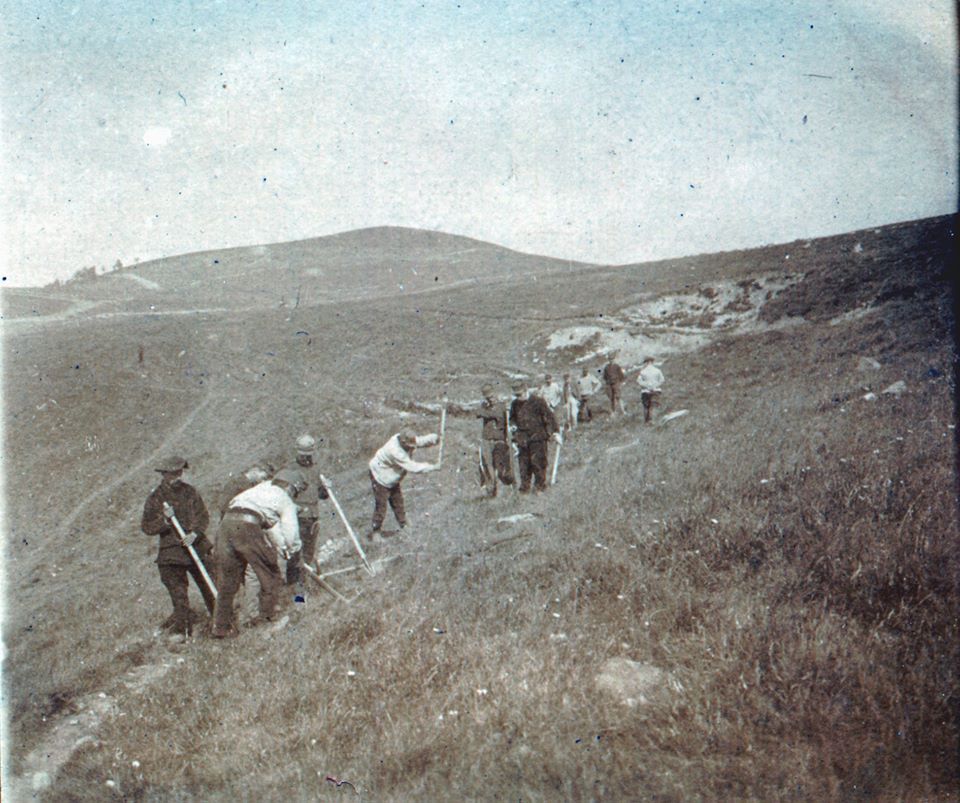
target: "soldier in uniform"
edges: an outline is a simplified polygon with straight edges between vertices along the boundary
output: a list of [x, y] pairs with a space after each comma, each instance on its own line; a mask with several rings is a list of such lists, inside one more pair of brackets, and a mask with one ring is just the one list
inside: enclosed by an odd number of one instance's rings
[[525, 383], [519, 382], [514, 384], [515, 398], [510, 407], [510, 415], [514, 428], [514, 441], [518, 448], [518, 458], [520, 478], [519, 491], [526, 492], [530, 491], [531, 478], [535, 479], [535, 490], [541, 491], [547, 488], [548, 441], [551, 437], [559, 443], [560, 437], [556, 420], [547, 403], [538, 394], [524, 394]]
[[315, 439], [309, 435], [303, 435], [296, 440], [296, 469], [303, 475], [305, 489], [297, 496], [298, 517], [302, 546], [301, 550], [292, 555], [286, 566], [286, 581], [288, 585], [300, 584], [303, 562], [313, 566], [319, 532], [319, 500], [329, 499], [328, 491], [320, 479], [314, 458], [316, 445]]
[[[187, 460], [178, 456], [171, 456], [159, 462], [155, 470], [161, 474], [160, 484], [152, 491], [145, 502], [141, 523], [142, 532], [150, 536], [159, 536], [157, 563], [162, 582], [169, 592], [173, 606], [173, 613], [161, 626], [181, 638], [191, 635], [194, 616], [190, 608], [188, 592], [188, 575], [193, 577], [209, 612], [213, 614], [215, 598], [205, 582], [184, 544], [191, 545], [210, 573], [213, 561], [209, 561], [211, 546], [205, 535], [209, 522], [208, 511], [198, 491], [182, 479], [183, 472], [188, 466]], [[186, 535], [183, 542], [170, 520], [175, 515]]]
[[611, 404], [611, 414], [615, 414], [618, 410], [622, 413], [626, 413], [621, 398], [621, 387], [625, 379], [625, 373], [623, 369], [616, 361], [617, 354], [615, 352], [603, 370], [603, 377], [607, 390], [607, 394]]
[[493, 386], [485, 385], [482, 389], [484, 399], [476, 415], [483, 421], [481, 445], [481, 483], [487, 487], [487, 493], [490, 498], [497, 496], [498, 479], [508, 485], [514, 483], [510, 466], [510, 455], [507, 443], [506, 409], [504, 404], [495, 399]]

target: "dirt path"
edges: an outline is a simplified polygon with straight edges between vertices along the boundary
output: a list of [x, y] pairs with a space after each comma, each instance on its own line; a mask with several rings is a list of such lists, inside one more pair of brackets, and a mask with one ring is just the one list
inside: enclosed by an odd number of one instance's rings
[[66, 516], [61, 525], [61, 534], [68, 535], [75, 521], [94, 500], [106, 497], [130, 478], [145, 468], [153, 461], [170, 448], [171, 444], [185, 432], [199, 413], [214, 399], [213, 393], [207, 392], [203, 399], [191, 410], [178, 427], [168, 434], [161, 444], [142, 460], [131, 467], [125, 472], [107, 483], [96, 488], [75, 506]]

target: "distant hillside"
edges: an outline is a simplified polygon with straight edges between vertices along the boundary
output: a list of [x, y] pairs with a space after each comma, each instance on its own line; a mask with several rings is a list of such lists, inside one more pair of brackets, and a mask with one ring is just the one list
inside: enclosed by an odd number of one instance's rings
[[514, 277], [584, 269], [584, 263], [525, 254], [470, 238], [437, 232], [394, 227], [377, 227], [300, 241], [199, 252], [155, 260], [68, 285], [57, 290], [16, 291], [6, 297], [5, 317], [61, 313], [65, 298], [97, 302], [97, 311], [159, 311], [189, 308], [225, 310], [306, 306], [334, 301], [405, 294]]

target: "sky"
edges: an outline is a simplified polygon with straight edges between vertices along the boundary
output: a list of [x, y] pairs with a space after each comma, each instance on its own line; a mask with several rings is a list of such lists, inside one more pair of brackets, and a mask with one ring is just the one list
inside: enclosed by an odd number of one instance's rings
[[0, 255], [3, 286], [44, 284], [90, 265], [107, 266], [207, 249], [302, 239], [370, 226], [400, 225], [466, 235], [528, 252], [605, 264], [618, 264], [796, 240], [957, 211], [957, 62], [955, 5], [947, 0], [825, 0], [818, 2], [511, 0], [308, 2], [82, 0], [0, 0]]

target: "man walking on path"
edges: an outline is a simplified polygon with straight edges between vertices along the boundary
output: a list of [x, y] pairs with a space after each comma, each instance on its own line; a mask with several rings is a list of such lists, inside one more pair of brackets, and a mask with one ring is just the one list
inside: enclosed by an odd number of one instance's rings
[[236, 634], [234, 619], [234, 597], [241, 584], [247, 565], [252, 567], [260, 584], [259, 599], [259, 614], [249, 624], [255, 626], [274, 620], [283, 580], [278, 564], [278, 556], [287, 559], [301, 548], [295, 498], [304, 487], [298, 471], [282, 470], [271, 480], [265, 481], [241, 493], [232, 500], [222, 520], [216, 547], [221, 585], [217, 601], [213, 634], [218, 639]]
[[[155, 469], [161, 476], [161, 482], [149, 495], [144, 505], [141, 528], [146, 535], [159, 536], [157, 563], [161, 580], [168, 591], [173, 605], [173, 613], [160, 627], [181, 638], [192, 635], [193, 613], [190, 609], [188, 591], [188, 574], [193, 577], [209, 612], [213, 613], [215, 599], [184, 544], [191, 545], [209, 573], [213, 565], [209, 559], [211, 547], [205, 535], [209, 522], [208, 511], [198, 491], [192, 486], [183, 481], [182, 475], [188, 464], [184, 457], [172, 456], [160, 462]], [[186, 540], [182, 542], [171, 521], [174, 515], [186, 534]]]
[[644, 359], [643, 366], [637, 378], [641, 391], [641, 399], [644, 411], [644, 423], [652, 423], [652, 407], [659, 405], [662, 385], [664, 381], [663, 373], [654, 365], [654, 359], [651, 355]]
[[407, 525], [401, 483], [407, 473], [426, 473], [438, 470], [440, 465], [414, 461], [411, 456], [417, 447], [436, 445], [438, 441], [438, 435], [434, 433], [418, 437], [413, 431], [406, 429], [391, 437], [385, 445], [379, 449], [369, 463], [369, 470], [375, 505], [371, 530], [367, 535], [368, 540], [373, 540], [375, 534], [380, 533], [385, 516], [388, 502], [401, 529]]
[[551, 374], [546, 374], [544, 378], [544, 382], [537, 392], [544, 400], [555, 416], [563, 401], [563, 396], [562, 387], [559, 383], [554, 382]]
[[313, 566], [319, 532], [318, 524], [319, 516], [319, 500], [329, 499], [328, 491], [320, 479], [319, 472], [315, 467], [314, 459], [316, 444], [315, 439], [309, 435], [302, 435], [296, 441], [296, 466], [293, 468], [301, 473], [306, 488], [298, 495], [297, 502], [302, 549], [291, 556], [286, 568], [286, 581], [288, 585], [295, 585], [301, 582], [303, 562]]
[[520, 478], [519, 491], [526, 492], [530, 491], [531, 477], [535, 482], [535, 490], [541, 491], [547, 488], [548, 441], [552, 436], [559, 444], [560, 438], [555, 417], [544, 400], [536, 394], [530, 394], [524, 399], [524, 383], [516, 383], [514, 387], [516, 395], [510, 410], [511, 420], [515, 426], [514, 440], [518, 448], [518, 458]]
[[607, 390], [607, 394], [611, 404], [611, 414], [615, 414], [619, 410], [620, 413], [625, 413], [621, 397], [621, 387], [625, 379], [625, 374], [621, 366], [615, 361], [617, 354], [616, 352], [611, 355], [610, 360], [603, 370], [603, 376]]
[[600, 390], [601, 384], [599, 379], [591, 373], [588, 367], [584, 366], [581, 375], [576, 381], [576, 389], [580, 407], [578, 417], [581, 422], [586, 422], [592, 420], [592, 409], [591, 411], [592, 397]]
[[483, 421], [481, 445], [481, 469], [482, 485], [487, 486], [487, 495], [492, 498], [497, 495], [498, 479], [506, 484], [513, 484], [513, 479], [510, 464], [510, 455], [507, 443], [506, 414], [505, 404], [496, 400], [493, 387], [486, 384], [482, 389], [484, 399], [476, 415]]

